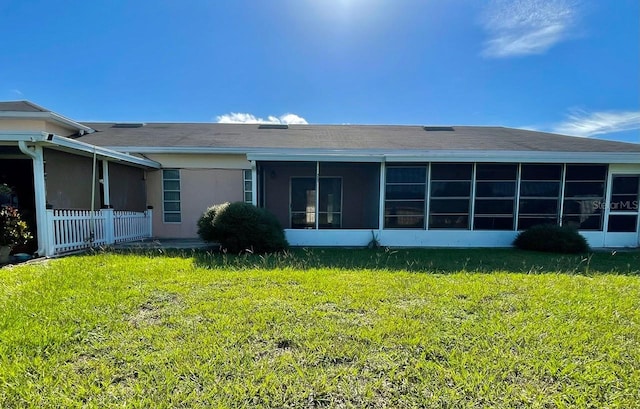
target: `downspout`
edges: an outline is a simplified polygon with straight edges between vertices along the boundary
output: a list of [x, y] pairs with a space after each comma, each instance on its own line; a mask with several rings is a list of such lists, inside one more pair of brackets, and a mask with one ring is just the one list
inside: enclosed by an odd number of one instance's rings
[[47, 251], [49, 244], [47, 241], [48, 236], [46, 231], [48, 227], [46, 221], [46, 196], [44, 174], [44, 164], [42, 147], [37, 145], [32, 149], [27, 146], [25, 141], [18, 141], [18, 146], [21, 152], [31, 158], [33, 162], [34, 192], [36, 211], [36, 222], [38, 234], [38, 248], [36, 252], [39, 256], [48, 256]]

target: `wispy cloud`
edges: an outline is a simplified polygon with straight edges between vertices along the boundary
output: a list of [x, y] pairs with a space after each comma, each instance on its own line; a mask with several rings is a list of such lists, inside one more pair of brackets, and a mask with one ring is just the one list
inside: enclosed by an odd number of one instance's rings
[[307, 120], [295, 114], [289, 113], [282, 115], [278, 117], [274, 116], [268, 116], [266, 119], [254, 116], [253, 114], [247, 113], [231, 113], [222, 115], [216, 117], [216, 122], [221, 123], [234, 123], [257, 124], [308, 124]]
[[11, 89], [13, 90], [10, 90], [12, 94], [14, 94], [22, 97], [24, 95], [20, 90], [16, 89]]
[[613, 111], [589, 112], [582, 110], [576, 110], [569, 115], [565, 121], [554, 127], [553, 131], [557, 133], [579, 136], [588, 137], [625, 131], [640, 130], [640, 111]]
[[577, 6], [574, 1], [566, 0], [496, 0], [489, 5], [482, 22], [483, 26], [489, 37], [484, 44], [483, 56], [491, 58], [502, 58], [544, 53], [555, 44], [566, 39], [576, 22], [577, 14]]

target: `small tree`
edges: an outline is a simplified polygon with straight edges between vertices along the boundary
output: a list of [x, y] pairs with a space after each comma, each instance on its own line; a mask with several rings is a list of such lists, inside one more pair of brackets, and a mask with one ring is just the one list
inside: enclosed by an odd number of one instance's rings
[[198, 222], [198, 233], [203, 240], [219, 243], [223, 249], [233, 253], [239, 253], [245, 251], [260, 253], [273, 252], [286, 249], [288, 245], [282, 228], [275, 216], [266, 210], [243, 202], [235, 202], [212, 206], [205, 211]]

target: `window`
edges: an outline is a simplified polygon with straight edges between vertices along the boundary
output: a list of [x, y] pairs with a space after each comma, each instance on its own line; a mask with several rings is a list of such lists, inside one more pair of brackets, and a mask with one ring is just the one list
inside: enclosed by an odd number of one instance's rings
[[327, 229], [341, 227], [342, 217], [342, 179], [337, 177], [321, 177], [318, 182], [319, 186], [319, 194], [316, 209], [316, 179], [313, 177], [293, 177], [291, 180], [291, 191], [290, 195], [291, 203], [291, 228], [296, 229], [314, 229], [316, 226], [316, 218], [318, 228]]
[[562, 165], [558, 164], [521, 164], [520, 198], [519, 203], [518, 230], [524, 230], [532, 226], [540, 224], [558, 224], [559, 218], [559, 213], [560, 195], [562, 179]]
[[246, 170], [243, 170], [243, 182], [244, 202], [247, 203], [252, 204], [253, 202], [252, 187], [252, 170], [248, 169], [244, 169]]
[[612, 178], [611, 195], [611, 199], [609, 203], [609, 209], [610, 213], [608, 221], [607, 232], [637, 232], [637, 227], [638, 215], [640, 204], [640, 176], [632, 175], [614, 175]]
[[567, 164], [566, 169], [564, 198], [563, 209], [563, 225], [568, 225], [573, 226], [581, 230], [602, 230], [602, 224], [603, 206], [607, 173], [607, 165], [597, 165]]
[[514, 230], [514, 225], [515, 198], [517, 174], [517, 164], [477, 164], [476, 169], [476, 183], [475, 200], [474, 223], [474, 230]]
[[180, 223], [181, 221], [180, 170], [175, 169], [164, 169], [162, 174], [163, 178], [163, 219], [165, 223]]
[[430, 209], [429, 214], [429, 228], [464, 229], [469, 229], [469, 215], [472, 174], [473, 164], [438, 163], [431, 165]]
[[386, 173], [384, 225], [385, 228], [424, 228], [425, 203], [427, 172], [427, 166], [395, 166], [386, 168]]

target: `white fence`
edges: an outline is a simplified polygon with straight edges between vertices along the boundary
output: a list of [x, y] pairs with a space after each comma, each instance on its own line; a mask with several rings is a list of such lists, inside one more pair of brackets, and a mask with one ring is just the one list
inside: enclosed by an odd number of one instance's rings
[[48, 244], [48, 256], [96, 246], [103, 246], [121, 242], [136, 240], [151, 237], [152, 233], [152, 209], [144, 212], [116, 211], [112, 209], [102, 209], [97, 211], [83, 210], [47, 210]]

